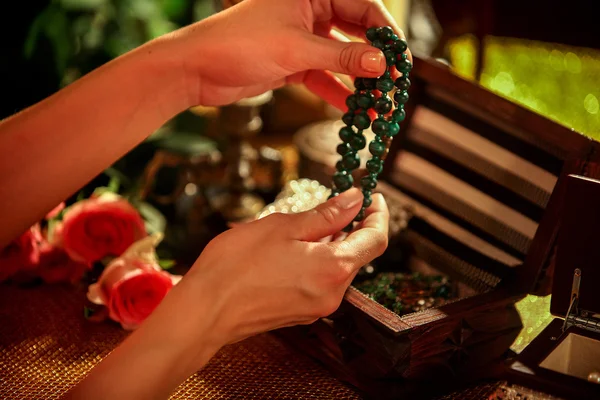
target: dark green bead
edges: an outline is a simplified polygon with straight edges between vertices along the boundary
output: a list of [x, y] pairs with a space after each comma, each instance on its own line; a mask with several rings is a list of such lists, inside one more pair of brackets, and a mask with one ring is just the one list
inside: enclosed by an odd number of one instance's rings
[[361, 209], [357, 215], [354, 219], [354, 221], [358, 222], [362, 221], [365, 217], [365, 210], [366, 209], [362, 208]]
[[394, 122], [390, 122], [389, 125], [389, 130], [388, 135], [389, 137], [393, 137], [399, 133], [400, 129], [400, 127], [398, 123]]
[[372, 27], [366, 30], [366, 36], [369, 41], [373, 41], [379, 38], [379, 29], [375, 27]]
[[392, 28], [388, 26], [383, 26], [385, 27], [381, 27], [379, 33], [379, 38], [383, 41], [389, 41], [391, 40], [393, 35], [394, 35], [394, 32]]
[[372, 155], [376, 156], [380, 156], [384, 154], [385, 150], [385, 145], [384, 143], [380, 141], [374, 140], [369, 145], [369, 150]]
[[393, 49], [397, 54], [402, 53], [406, 51], [408, 47], [407, 43], [404, 39], [400, 39], [396, 41], [395, 41], [393, 45], [392, 46]]
[[358, 168], [360, 164], [360, 157], [357, 153], [351, 152], [343, 156], [342, 163], [344, 167], [351, 170], [354, 169]]
[[351, 174], [347, 173], [347, 171], [339, 171], [335, 173], [333, 177], [333, 181], [336, 187], [341, 191], [345, 191], [351, 188], [353, 184], [353, 178]]
[[365, 88], [363, 78], [359, 78], [361, 77], [354, 79], [354, 83], [355, 89], [361, 91], [367, 89]]
[[383, 96], [376, 100], [374, 107], [375, 111], [380, 114], [387, 114], [392, 108], [392, 102], [390, 98], [386, 96]]
[[373, 41], [372, 41], [371, 45], [376, 48], [381, 49], [379, 50], [384, 50], [385, 46], [385, 43], [382, 41], [378, 39], [377, 39]]
[[374, 177], [370, 175], [362, 177], [361, 180], [361, 185], [363, 188], [372, 190], [376, 188], [377, 184], [377, 179]]
[[408, 60], [398, 60], [396, 64], [396, 66], [397, 70], [403, 73], [408, 73], [412, 68], [412, 63]]
[[342, 120], [347, 126], [351, 126], [353, 124], [354, 116], [355, 114], [352, 112], [347, 112], [342, 116]]
[[376, 84], [377, 80], [376, 78], [363, 78], [363, 82], [365, 87], [365, 90], [373, 90], [376, 88]]
[[383, 165], [383, 163], [381, 159], [377, 158], [373, 158], [369, 160], [368, 160], [366, 164], [366, 169], [371, 173], [378, 174], [382, 171]]
[[408, 59], [408, 55], [406, 53], [402, 53], [400, 56], [402, 60], [406, 60]]
[[350, 145], [346, 143], [342, 143], [337, 146], [337, 153], [343, 156], [344, 155], [351, 151], [351, 149]]
[[381, 91], [386, 93], [390, 91], [394, 88], [394, 81], [390, 78], [381, 78], [377, 80], [377, 89]]
[[396, 88], [400, 90], [408, 90], [410, 86], [411, 83], [409, 79], [403, 76], [396, 79], [395, 84]]
[[368, 190], [369, 194], [368, 196], [364, 193], [368, 191], [363, 191], [364, 198], [363, 199], [363, 207], [366, 208], [370, 207], [370, 206], [372, 203], [372, 199], [370, 195], [370, 190], [369, 192]]
[[335, 190], [332, 190], [330, 195], [328, 196], [328, 200], [335, 197], [339, 195], [339, 192]]
[[365, 137], [361, 134], [360, 135], [356, 135], [351, 139], [350, 146], [351, 146], [353, 150], [358, 151], [364, 149], [366, 145], [366, 141]]
[[389, 130], [389, 123], [383, 118], [377, 118], [372, 124], [372, 132], [379, 136], [383, 136], [386, 135]]
[[396, 36], [395, 32], [392, 36], [391, 40], [395, 42], [395, 41], [399, 40], [399, 38], [397, 34]]
[[405, 119], [406, 115], [405, 110], [402, 108], [397, 108], [392, 114], [392, 120], [397, 123], [401, 122]]
[[353, 125], [360, 129], [365, 129], [369, 128], [371, 122], [369, 117], [367, 113], [365, 112], [361, 113], [357, 114], [354, 116]]
[[357, 102], [359, 106], [363, 109], [368, 109], [372, 107], [375, 101], [375, 96], [371, 93], [363, 93], [359, 95], [358, 94]]
[[351, 232], [353, 228], [353, 224], [352, 222], [345, 227], [343, 229], [344, 232]]
[[399, 104], [404, 104], [409, 100], [409, 96], [407, 91], [396, 91], [394, 95], [394, 100]]
[[346, 98], [346, 104], [349, 110], [355, 110], [358, 108], [357, 97], [354, 93]]
[[386, 59], [387, 67], [394, 66], [397, 60], [397, 57], [395, 53], [391, 50], [386, 50], [384, 53]]
[[449, 288], [445, 285], [438, 287], [435, 291], [435, 296], [439, 297], [448, 298], [450, 293]]
[[342, 141], [347, 143], [351, 140], [354, 135], [354, 132], [352, 128], [348, 126], [341, 128], [339, 132], [339, 136]]
[[[337, 171], [342, 171], [346, 169], [344, 165], [342, 160], [338, 161], [337, 161], [335, 166]], [[348, 154], [350, 154], [349, 152]]]

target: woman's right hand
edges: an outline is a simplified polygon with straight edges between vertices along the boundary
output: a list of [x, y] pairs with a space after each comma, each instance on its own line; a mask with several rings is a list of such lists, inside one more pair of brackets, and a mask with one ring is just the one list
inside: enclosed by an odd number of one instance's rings
[[359, 189], [352, 189], [309, 211], [297, 214], [273, 214], [265, 218], [235, 227], [214, 239], [205, 249], [195, 264], [179, 285], [187, 286], [189, 292], [206, 294], [207, 289], [210, 293], [215, 311], [208, 319], [206, 315], [195, 315], [191, 301], [187, 314], [191, 319], [196, 318], [199, 326], [210, 320], [212, 333], [221, 339], [225, 345], [259, 333], [291, 325], [311, 323], [334, 312], [340, 304], [346, 290], [360, 268], [383, 253], [387, 245], [389, 215], [384, 199], [380, 194], [373, 195], [372, 205], [368, 208], [366, 217], [355, 230], [342, 240], [324, 242], [320, 239], [340, 232], [357, 214], [362, 204], [363, 196]]

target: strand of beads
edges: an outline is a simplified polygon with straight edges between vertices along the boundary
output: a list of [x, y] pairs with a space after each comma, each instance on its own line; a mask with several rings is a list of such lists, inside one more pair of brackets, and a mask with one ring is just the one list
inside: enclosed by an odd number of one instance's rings
[[[409, 75], [412, 65], [406, 55], [407, 45], [405, 40], [399, 38], [390, 27], [368, 28], [366, 35], [372, 46], [382, 50], [386, 58], [387, 69], [380, 78], [356, 78], [355, 83], [355, 92], [346, 99], [348, 110], [341, 119], [346, 124], [338, 133], [342, 142], [337, 148], [337, 152], [343, 157], [337, 162], [333, 182], [334, 186], [330, 197], [334, 197], [351, 188], [355, 183], [351, 172], [360, 166], [358, 151], [367, 146], [363, 131], [370, 127], [377, 137], [369, 144], [369, 151], [373, 157], [365, 163], [368, 174], [360, 180], [364, 198], [362, 207], [354, 221], [360, 221], [364, 219], [366, 209], [372, 202], [371, 195], [377, 184], [377, 179], [383, 168], [384, 159], [392, 139], [400, 130], [399, 123], [405, 119], [404, 104], [408, 101]], [[372, 123], [368, 113], [369, 108], [377, 112], [377, 118]], [[402, 74], [395, 82], [392, 78], [392, 67]], [[396, 87], [392, 102], [389, 94]], [[382, 94], [378, 97], [372, 92], [376, 89]], [[352, 229], [352, 223], [344, 229], [348, 231]], [[394, 107], [391, 118], [386, 119]]]

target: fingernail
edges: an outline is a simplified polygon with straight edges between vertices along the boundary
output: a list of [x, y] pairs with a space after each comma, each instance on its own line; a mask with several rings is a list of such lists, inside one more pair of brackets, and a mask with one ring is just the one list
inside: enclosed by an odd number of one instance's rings
[[335, 197], [337, 203], [341, 208], [346, 209], [350, 209], [363, 201], [363, 196], [361, 191], [357, 188], [352, 188], [348, 190]]
[[385, 67], [385, 59], [381, 52], [367, 52], [362, 55], [361, 60], [361, 67], [366, 71], [376, 73], [383, 71]]

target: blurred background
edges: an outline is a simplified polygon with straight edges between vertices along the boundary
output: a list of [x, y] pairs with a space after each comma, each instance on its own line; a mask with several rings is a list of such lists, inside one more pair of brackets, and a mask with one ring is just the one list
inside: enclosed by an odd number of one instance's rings
[[[89, 191], [111, 179], [117, 179], [123, 191], [138, 194], [159, 210], [156, 219], [164, 225], [168, 221], [166, 242], [178, 257], [194, 259], [202, 245], [231, 222], [250, 217], [273, 200], [285, 183], [297, 177], [303, 153], [332, 150], [336, 147], [315, 137], [301, 143], [294, 139], [299, 132], [315, 122], [338, 119], [340, 114], [301, 87], [288, 87], [239, 104], [217, 109], [198, 107], [178, 116], [83, 189]], [[460, 76], [584, 135], [600, 139], [600, 27], [593, 9], [594, 0], [547, 1], [487, 0], [384, 0], [386, 4], [406, 34], [412, 51], [419, 56], [435, 58], [448, 65]], [[223, 0], [32, 0], [3, 2], [1, 6], [3, 21], [3, 44], [1, 60], [2, 97], [0, 119], [41, 100], [95, 68], [155, 37], [208, 17], [235, 2]], [[528, 325], [514, 347], [525, 345], [549, 320], [548, 299], [529, 296], [519, 305]], [[323, 159], [313, 154], [312, 159]]]

